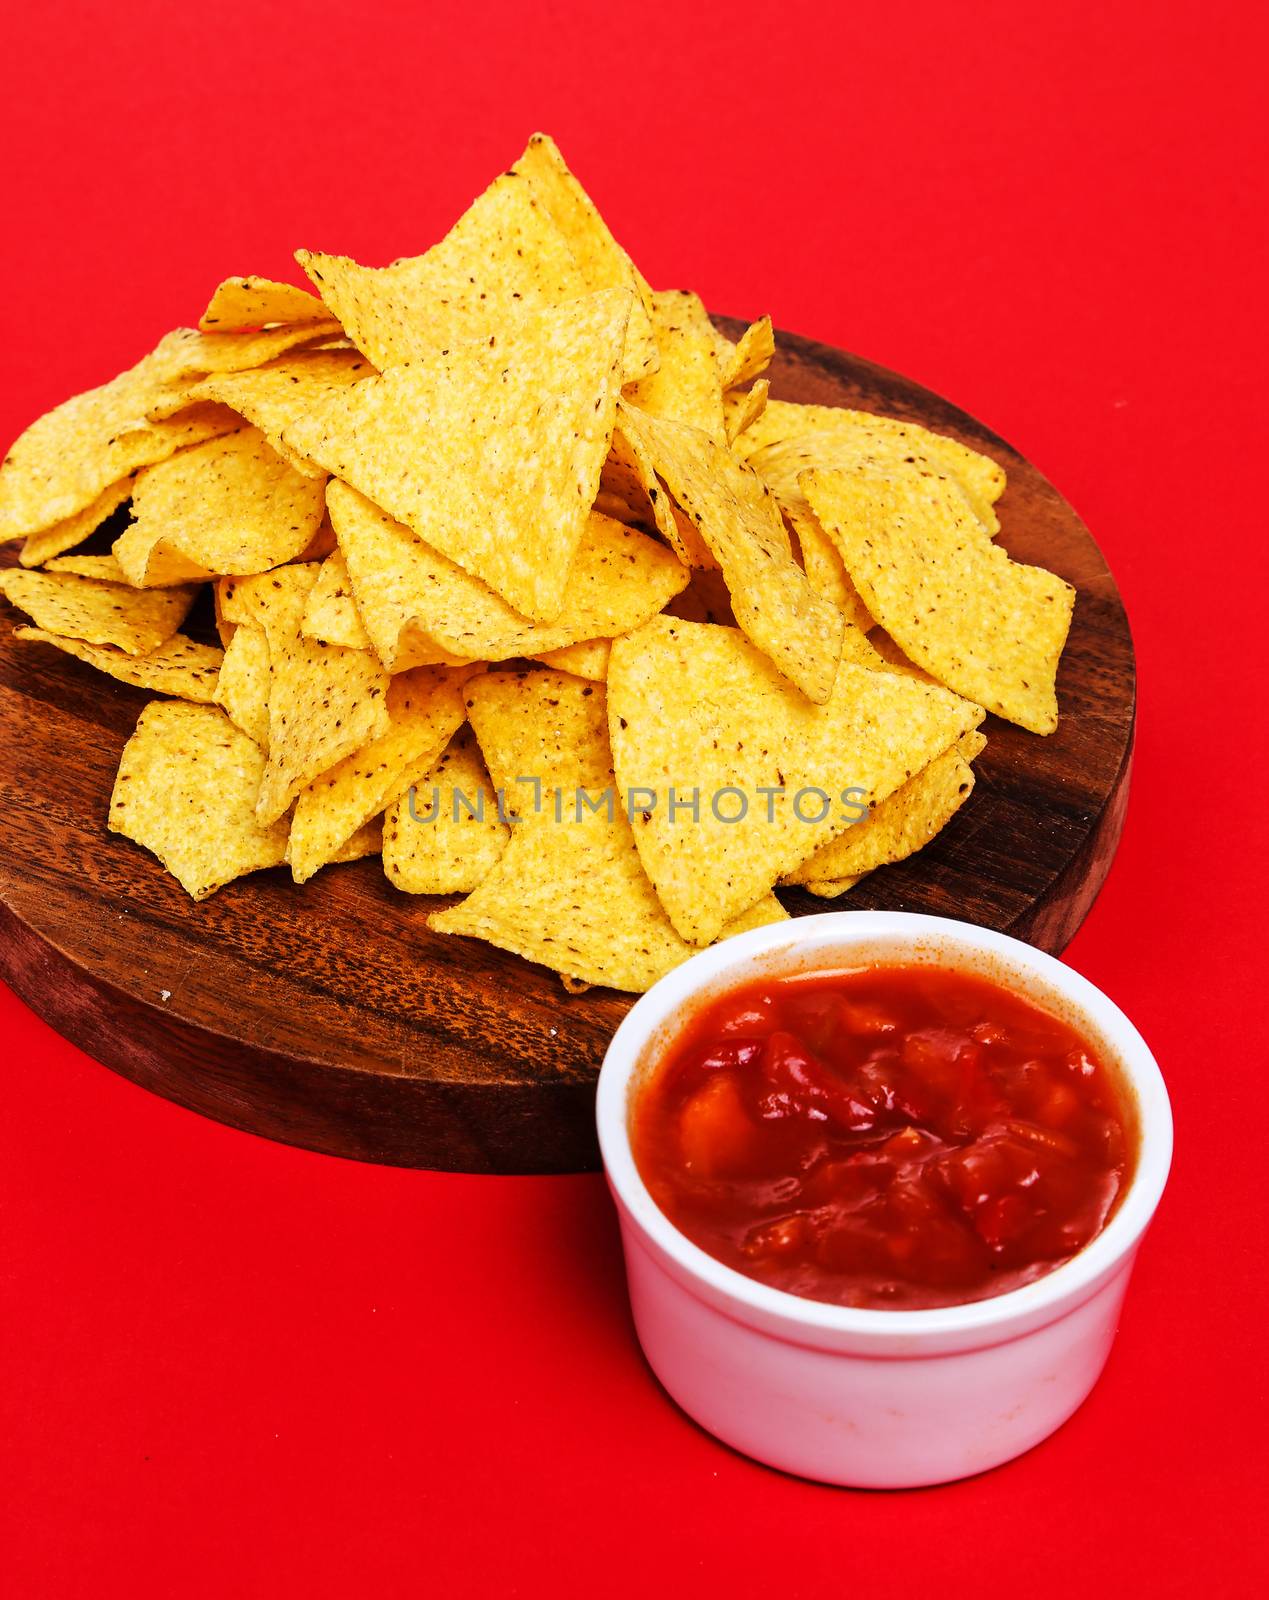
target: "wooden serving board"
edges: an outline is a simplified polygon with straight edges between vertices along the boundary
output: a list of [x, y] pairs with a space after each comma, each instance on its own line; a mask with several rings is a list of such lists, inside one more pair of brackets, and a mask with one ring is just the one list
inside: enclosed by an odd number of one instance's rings
[[[605, 989], [567, 997], [555, 975], [476, 941], [430, 934], [424, 918], [441, 901], [405, 896], [388, 887], [377, 858], [327, 869], [299, 888], [282, 868], [241, 879], [197, 906], [145, 851], [106, 830], [107, 807], [119, 754], [148, 696], [51, 649], [14, 642], [6, 625], [0, 645], [0, 794], [0, 975], [40, 1016], [105, 1065], [183, 1105], [236, 1127], [324, 1152], [391, 1164], [486, 1172], [560, 1172], [597, 1164], [592, 1118], [594, 1079], [608, 1040], [632, 999]], [[950, 915], [1013, 933], [1056, 954], [1069, 942], [1102, 885], [1123, 825], [1133, 737], [1136, 676], [1130, 633], [1113, 577], [1078, 515], [1033, 467], [985, 427], [914, 383], [835, 349], [781, 334], [771, 376], [774, 397], [851, 406], [918, 421], [996, 457], [1008, 471], [1000, 541], [1015, 558], [1049, 567], [1079, 590], [1058, 684], [1061, 726], [1043, 739], [990, 717], [972, 799], [933, 844], [907, 863], [874, 872], [835, 907], [879, 907]], [[784, 897], [793, 914], [824, 911], [830, 905], [799, 892]]]

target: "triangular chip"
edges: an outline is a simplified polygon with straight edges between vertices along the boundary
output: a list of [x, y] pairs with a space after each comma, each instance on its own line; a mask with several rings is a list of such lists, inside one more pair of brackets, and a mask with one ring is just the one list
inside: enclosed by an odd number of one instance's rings
[[21, 627], [15, 630], [15, 637], [24, 640], [48, 643], [123, 682], [192, 702], [209, 704], [214, 702], [222, 654], [220, 650], [176, 634], [157, 649], [143, 656], [130, 655], [113, 647], [88, 644], [82, 641], [58, 636], [37, 628]]
[[[658, 618], [613, 645], [608, 684], [612, 748], [619, 783], [635, 807], [640, 792], [650, 797], [635, 822], [635, 837], [646, 870], [677, 930], [694, 945], [708, 943], [726, 923], [848, 826], [858, 813], [851, 802], [878, 803], [981, 719], [981, 711], [953, 695], [903, 677], [842, 662], [830, 700], [820, 707], [803, 698], [737, 630]], [[670, 806], [670, 786], [680, 802], [676, 811]]]
[[782, 507], [797, 537], [803, 568], [812, 587], [837, 607], [847, 625], [866, 632], [874, 626], [874, 621], [850, 579], [837, 547], [820, 525], [809, 505], [804, 500], [794, 508], [782, 503]]
[[838, 547], [848, 571], [870, 612], [912, 661], [959, 694], [1038, 734], [1051, 733], [1057, 726], [1056, 670], [1070, 624], [1075, 590], [1046, 570], [1013, 562], [991, 539], [957, 484], [909, 469], [906, 477], [899, 472], [808, 473], [801, 479], [813, 508]]
[[458, 731], [433, 769], [404, 796], [391, 805], [384, 816], [383, 868], [393, 886], [409, 894], [467, 893], [476, 888], [499, 859], [511, 832], [503, 818], [480, 752], [469, 728]]
[[685, 422], [702, 430], [721, 443], [725, 436], [722, 386], [713, 341], [713, 327], [701, 299], [688, 290], [653, 293], [653, 329], [659, 356], [658, 369], [628, 389], [628, 398], [648, 415]]
[[229, 277], [218, 286], [200, 320], [199, 329], [204, 332], [257, 329], [273, 324], [297, 324], [327, 321], [330, 317], [330, 311], [319, 299], [295, 285], [255, 276]]
[[177, 449], [236, 427], [239, 420], [219, 406], [201, 406], [172, 421], [152, 423], [146, 419], [150, 409], [167, 391], [180, 368], [165, 340], [158, 349], [105, 385], [70, 398], [32, 424], [11, 447], [0, 468], [0, 541], [38, 534], [90, 510], [136, 469], [164, 459]]
[[252, 623], [232, 624], [232, 634], [225, 648], [215, 693], [215, 702], [223, 708], [233, 722], [263, 750], [268, 750], [269, 656], [268, 642], [263, 628]]
[[769, 381], [762, 377], [754, 383], [749, 390], [728, 396], [725, 403], [725, 426], [727, 442], [731, 445], [753, 425], [765, 410], [769, 396]]
[[731, 390], [758, 377], [766, 370], [775, 352], [774, 335], [770, 316], [766, 315], [748, 327], [723, 364], [721, 383], [724, 389]]
[[631, 298], [615, 290], [525, 316], [511, 333], [456, 347], [420, 368], [398, 368], [329, 399], [286, 430], [285, 441], [355, 488], [465, 570], [482, 579], [524, 617], [549, 622], [560, 613], [570, 567], [587, 521], [610, 442], [619, 378], [620, 345]]
[[437, 650], [457, 660], [504, 660], [626, 631], [658, 612], [686, 583], [689, 575], [672, 554], [640, 531], [591, 512], [568, 577], [558, 621], [534, 625], [519, 615], [478, 578], [474, 578], [346, 486], [332, 482], [327, 499], [362, 622], [381, 659], [394, 671], [403, 662]]
[[156, 352], [169, 383], [185, 383], [208, 374], [224, 374], [248, 370], [274, 360], [289, 351], [316, 341], [340, 330], [334, 319], [327, 317], [324, 321], [232, 332], [204, 332], [197, 329], [180, 328], [165, 336]]
[[[345, 560], [341, 551], [336, 549], [324, 560], [308, 599], [301, 629], [307, 637], [350, 648], [369, 649], [373, 647], [357, 609]], [[341, 486], [335, 485], [337, 496]], [[346, 491], [352, 496], [356, 491]]]
[[855, 887], [866, 874], [860, 874], [839, 879], [827, 880], [814, 880], [798, 886], [817, 897], [829, 899], [837, 899]]
[[939, 463], [961, 483], [981, 520], [993, 534], [998, 531], [998, 519], [992, 507], [1007, 487], [1005, 470], [990, 457], [915, 423], [846, 408], [770, 400], [760, 414], [735, 441], [736, 452], [751, 461], [761, 452], [769, 468], [781, 450], [803, 449], [809, 456], [802, 469], [818, 464], [831, 465], [834, 453], [848, 452], [853, 459], [873, 454], [886, 461], [910, 454], [919, 462]]
[[549, 667], [595, 682], [606, 682], [612, 640], [608, 637], [565, 646], [555, 650], [536, 654], [532, 658]]
[[192, 605], [196, 590], [190, 586], [143, 592], [129, 587], [66, 573], [50, 573], [13, 568], [0, 573], [0, 591], [16, 606], [27, 613], [39, 628], [56, 636], [116, 647], [134, 657], [156, 650], [174, 635]]
[[69, 573], [77, 576], [92, 578], [111, 583], [125, 584], [124, 574], [112, 552], [99, 555], [73, 554], [55, 557], [46, 561], [41, 569], [48, 573]]
[[89, 537], [119, 509], [131, 496], [134, 480], [130, 476], [109, 487], [86, 509], [69, 518], [25, 539], [19, 559], [24, 567], [40, 567], [73, 549]]
[[692, 523], [678, 510], [665, 486], [657, 477], [656, 468], [641, 431], [637, 427], [622, 428], [622, 410], [619, 406], [609, 453], [601, 477], [601, 493], [618, 497], [630, 509], [634, 521], [657, 529], [685, 566], [712, 570], [718, 563]]
[[[615, 791], [608, 746], [603, 688], [563, 674], [547, 672], [531, 674], [492, 674], [470, 686], [469, 697], [478, 708], [477, 732], [496, 781], [518, 767], [544, 785], [541, 810], [522, 802], [509, 842], [496, 865], [463, 903], [427, 919], [436, 932], [474, 936], [554, 969], [569, 980], [641, 992], [694, 952], [673, 930], [640, 864], [630, 824]], [[773, 896], [766, 896], [727, 932], [785, 916]]]
[[147, 705], [122, 753], [110, 805], [109, 827], [154, 853], [194, 899], [200, 901], [237, 876], [282, 863], [288, 833], [285, 821], [262, 827], [255, 817], [255, 801], [265, 762], [259, 748], [217, 708], [161, 700]]
[[132, 521], [115, 543], [113, 551], [130, 584], [149, 587], [219, 575], [244, 575], [263, 572], [298, 558], [313, 539], [325, 516], [324, 483], [295, 473], [255, 428], [248, 427], [183, 451], [137, 475], [132, 496]]
[[350, 350], [313, 350], [296, 353], [247, 371], [211, 376], [187, 391], [189, 400], [222, 402], [258, 429], [281, 456], [302, 475], [326, 479], [326, 470], [288, 447], [282, 437], [286, 427], [337, 391], [376, 375], [374, 367], [359, 352]]
[[357, 348], [380, 369], [427, 361], [441, 351], [506, 329], [524, 313], [585, 296], [590, 289], [565, 238], [522, 176], [505, 172], [477, 199], [444, 239], [422, 256], [403, 259], [381, 269], [364, 266], [345, 257], [302, 250], [296, 256]]
[[726, 449], [695, 428], [647, 417], [623, 401], [619, 407], [619, 425], [627, 437], [638, 439], [675, 498], [715, 557], [726, 581], [738, 625], [779, 670], [811, 700], [823, 704], [830, 696], [840, 655], [843, 621], [838, 609], [815, 590], [788, 553], [788, 536], [770, 490]]
[[653, 308], [652, 291], [629, 257], [615, 239], [591, 199], [565, 163], [559, 149], [548, 135], [535, 133], [512, 171], [528, 178], [537, 199], [544, 205], [570, 245], [588, 290], [630, 289], [635, 296], [627, 332], [625, 367], [627, 380], [654, 369], [658, 358], [651, 323]]
[[430, 770], [465, 717], [462, 686], [466, 673], [438, 668], [422, 668], [393, 678], [387, 691], [387, 724], [372, 740], [326, 771], [298, 795], [291, 827], [289, 859], [295, 881], [303, 882], [330, 859], [345, 841]]
[[855, 879], [878, 867], [904, 860], [927, 845], [968, 799], [975, 781], [970, 764], [986, 745], [985, 737], [976, 730], [965, 735], [883, 800], [869, 814], [813, 854], [783, 881], [806, 885], [817, 881]]

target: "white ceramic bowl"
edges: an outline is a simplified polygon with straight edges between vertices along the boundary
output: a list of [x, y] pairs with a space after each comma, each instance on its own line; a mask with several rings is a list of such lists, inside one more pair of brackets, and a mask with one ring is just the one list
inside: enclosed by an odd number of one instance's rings
[[[1172, 1122], [1165, 1085], [1146, 1043], [1121, 1011], [1089, 982], [1055, 959], [1017, 940], [958, 921], [890, 912], [838, 912], [762, 927], [705, 950], [662, 979], [634, 1006], [610, 1042], [598, 1083], [598, 1140], [620, 1220], [634, 1320], [648, 1362], [670, 1395], [709, 1432], [760, 1461], [815, 1480], [875, 1488], [924, 1485], [975, 1474], [1024, 1452], [1058, 1428], [1085, 1399], [1105, 1364], [1138, 1245], [1161, 1197], [1171, 1160]], [[1108, 1226], [1079, 1254], [1041, 1279], [996, 1297], [953, 1307], [909, 1311], [847, 1308], [794, 1296], [751, 1279], [714, 1259], [679, 1232], [653, 1201], [634, 1164], [627, 1128], [632, 1098], [663, 1047], [698, 1006], [732, 987], [767, 974], [876, 962], [927, 962], [975, 971], [1033, 999], [1067, 1020], [1117, 1066], [1139, 1117], [1139, 1151], [1135, 1175]]]

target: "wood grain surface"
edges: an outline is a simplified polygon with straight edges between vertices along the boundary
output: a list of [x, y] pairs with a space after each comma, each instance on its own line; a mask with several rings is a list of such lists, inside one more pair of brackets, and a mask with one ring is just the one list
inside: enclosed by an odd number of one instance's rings
[[[149, 695], [114, 681], [58, 651], [12, 641], [8, 607], [0, 648], [0, 796], [0, 975], [37, 1012], [87, 1053], [145, 1087], [224, 1123], [320, 1151], [384, 1163], [470, 1171], [551, 1172], [594, 1167], [593, 1087], [604, 1046], [632, 999], [604, 989], [567, 997], [555, 975], [479, 942], [430, 934], [424, 917], [442, 901], [402, 895], [388, 886], [377, 858], [326, 869], [298, 888], [283, 868], [251, 875], [196, 906], [148, 853], [106, 830], [107, 807], [119, 753]], [[996, 458], [1008, 471], [1000, 541], [1015, 558], [1047, 566], [1077, 587], [1074, 621], [1057, 683], [1062, 721], [1055, 735], [1042, 739], [991, 717], [971, 799], [934, 843], [910, 861], [875, 872], [833, 906], [842, 909], [881, 907], [962, 917], [1061, 952], [1087, 912], [1110, 866], [1126, 807], [1134, 721], [1135, 677], [1131, 636], [1115, 583], [1097, 546], [1074, 511], [1033, 467], [981, 424], [912, 382], [835, 349], [782, 333], [771, 375], [773, 397], [851, 406], [922, 422]], [[792, 913], [823, 912], [829, 903], [781, 891]]]

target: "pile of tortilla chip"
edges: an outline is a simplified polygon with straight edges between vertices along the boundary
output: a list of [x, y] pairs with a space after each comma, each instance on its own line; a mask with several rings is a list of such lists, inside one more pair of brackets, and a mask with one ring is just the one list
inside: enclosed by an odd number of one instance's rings
[[434, 931], [483, 940], [555, 970], [573, 991], [594, 983], [638, 992], [707, 943], [787, 915], [774, 890], [790, 885], [830, 899], [928, 843], [968, 799], [988, 711], [1041, 735], [1056, 728], [1055, 678], [1074, 593], [1051, 573], [1012, 561], [997, 540], [1004, 471], [990, 458], [905, 420], [769, 399], [772, 323], [764, 317], [733, 345], [689, 291], [652, 291], [548, 138], [538, 134], [432, 249], [381, 268], [307, 249], [297, 253], [312, 288], [244, 276], [217, 287], [196, 328], [175, 330], [125, 373], [35, 422], [0, 467], [0, 539], [22, 543], [0, 586], [27, 620], [16, 635], [153, 693], [121, 755], [108, 826], [153, 853], [196, 901], [252, 870], [286, 865], [299, 885], [330, 865], [379, 854], [387, 882], [406, 894], [464, 898], [423, 912]]

